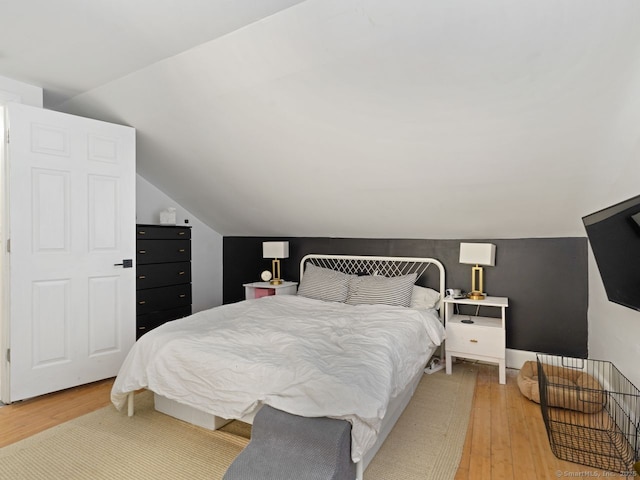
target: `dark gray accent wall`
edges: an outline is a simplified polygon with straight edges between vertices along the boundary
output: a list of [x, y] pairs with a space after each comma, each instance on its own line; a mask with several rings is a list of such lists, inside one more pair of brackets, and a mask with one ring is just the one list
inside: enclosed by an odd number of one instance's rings
[[[587, 358], [587, 342], [588, 274], [586, 238], [531, 238], [523, 239], [462, 240], [466, 242], [489, 242], [496, 245], [496, 266], [484, 268], [485, 290], [489, 295], [509, 297], [510, 306], [507, 311], [507, 348]], [[439, 259], [445, 266], [447, 287], [460, 288], [468, 292], [471, 286], [471, 266], [458, 263], [460, 240], [373, 239], [311, 238], [223, 237], [223, 302], [230, 303], [244, 299], [243, 283], [258, 281], [261, 271], [271, 269], [271, 261], [262, 257], [262, 242], [269, 240], [288, 240], [290, 244], [290, 257], [281, 261], [283, 279], [299, 281], [299, 260], [308, 253], [433, 257]], [[492, 316], [494, 309], [487, 307], [479, 309], [481, 315]]]

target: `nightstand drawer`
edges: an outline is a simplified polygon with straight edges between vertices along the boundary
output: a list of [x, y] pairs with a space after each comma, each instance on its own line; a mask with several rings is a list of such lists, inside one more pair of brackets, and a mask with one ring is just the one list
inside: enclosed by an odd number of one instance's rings
[[501, 358], [505, 358], [505, 334], [504, 330], [496, 328], [476, 326], [451, 322], [447, 326], [446, 348], [451, 351], [467, 353], [477, 355]]

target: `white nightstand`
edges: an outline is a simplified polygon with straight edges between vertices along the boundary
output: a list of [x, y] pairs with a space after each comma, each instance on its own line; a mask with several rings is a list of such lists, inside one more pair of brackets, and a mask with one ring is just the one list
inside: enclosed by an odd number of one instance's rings
[[268, 282], [256, 282], [244, 284], [245, 290], [245, 300], [259, 298], [263, 296], [274, 295], [296, 295], [298, 282], [290, 282], [284, 281], [278, 285], [273, 285]]
[[[483, 300], [458, 299], [448, 298], [443, 299], [445, 307], [446, 344], [445, 348], [446, 364], [446, 373], [451, 375], [452, 361], [454, 357], [460, 357], [496, 363], [499, 365], [499, 383], [506, 384], [505, 358], [506, 346], [506, 328], [505, 315], [508, 304], [508, 297], [487, 297]], [[469, 315], [463, 315], [455, 314], [454, 310], [456, 305], [470, 305], [476, 307], [493, 307], [501, 309], [501, 317], [497, 318]], [[462, 320], [470, 320], [474, 323], [463, 323]]]

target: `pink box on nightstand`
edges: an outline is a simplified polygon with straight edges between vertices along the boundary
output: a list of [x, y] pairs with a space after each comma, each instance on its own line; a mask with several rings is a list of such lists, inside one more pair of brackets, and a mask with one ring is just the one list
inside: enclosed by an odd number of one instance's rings
[[261, 298], [267, 296], [275, 295], [275, 289], [269, 288], [256, 288], [255, 291], [255, 298]]

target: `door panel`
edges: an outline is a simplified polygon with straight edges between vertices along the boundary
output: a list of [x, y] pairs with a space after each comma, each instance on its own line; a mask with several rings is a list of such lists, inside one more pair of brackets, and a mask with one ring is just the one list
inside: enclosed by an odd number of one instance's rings
[[33, 208], [32, 217], [32, 228], [34, 248], [34, 252], [41, 253], [48, 251], [69, 251], [69, 176], [68, 172], [55, 171], [35, 168], [32, 172], [32, 202]]
[[130, 128], [12, 103], [8, 108], [10, 142], [8, 146], [9, 196], [8, 222], [11, 251], [9, 255], [9, 336], [3, 342], [2, 402], [10, 402], [116, 375], [125, 357], [135, 340], [135, 269], [118, 266], [126, 258], [135, 258], [135, 131]]
[[70, 361], [69, 344], [70, 331], [69, 306], [69, 279], [50, 281], [37, 281], [33, 283], [32, 308], [32, 329], [31, 336], [33, 340], [33, 366], [37, 368]]
[[113, 251], [118, 249], [119, 235], [119, 225], [118, 206], [120, 202], [119, 193], [119, 179], [113, 177], [89, 175], [89, 185], [88, 200], [90, 212], [89, 223], [89, 247], [90, 251], [102, 250], [109, 250]]
[[118, 146], [118, 137], [107, 138], [94, 135], [89, 135], [88, 141], [89, 143], [89, 150], [88, 159], [94, 161], [99, 161], [116, 164], [123, 160], [119, 155]]
[[66, 128], [59, 128], [50, 124], [46, 125], [34, 123], [31, 124], [31, 151], [35, 153], [40, 153], [48, 155], [53, 155], [69, 157], [70, 153], [69, 146], [69, 130]]
[[118, 292], [120, 288], [118, 276], [89, 278], [89, 356], [92, 356], [117, 351], [119, 347], [118, 322]]

